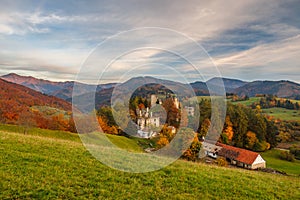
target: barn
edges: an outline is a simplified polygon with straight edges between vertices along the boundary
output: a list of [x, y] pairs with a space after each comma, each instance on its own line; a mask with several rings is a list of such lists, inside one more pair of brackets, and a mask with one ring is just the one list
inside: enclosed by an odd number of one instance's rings
[[259, 153], [227, 145], [219, 143], [215, 144], [215, 145], [210, 143], [204, 142], [203, 144], [204, 150], [205, 148], [206, 155], [211, 157], [216, 158], [220, 156], [226, 158], [227, 161], [232, 165], [236, 165], [236, 166], [248, 169], [252, 169], [265, 168], [266, 166], [266, 162], [261, 156]]

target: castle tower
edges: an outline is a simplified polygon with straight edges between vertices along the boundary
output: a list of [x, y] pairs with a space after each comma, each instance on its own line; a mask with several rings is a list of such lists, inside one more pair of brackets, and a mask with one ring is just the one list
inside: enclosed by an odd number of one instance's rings
[[179, 109], [179, 102], [177, 97], [174, 97], [174, 104], [177, 109]]
[[157, 99], [156, 95], [151, 95], [151, 107], [155, 106], [157, 101]]

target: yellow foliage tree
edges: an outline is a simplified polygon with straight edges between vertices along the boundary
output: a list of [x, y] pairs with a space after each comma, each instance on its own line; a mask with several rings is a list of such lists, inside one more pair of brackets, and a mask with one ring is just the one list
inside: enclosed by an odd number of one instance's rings
[[247, 141], [246, 148], [251, 149], [252, 149], [254, 145], [258, 142], [258, 140], [255, 133], [251, 131], [248, 131], [246, 135], [247, 137]]
[[157, 142], [157, 146], [161, 148], [162, 147], [167, 146], [165, 145], [169, 144], [169, 142], [167, 138], [163, 136], [164, 137], [160, 137], [160, 138]]
[[232, 141], [232, 140], [234, 133], [233, 129], [233, 125], [231, 121], [229, 116], [226, 116], [225, 123], [225, 128], [223, 132], [224, 133], [227, 135], [228, 141]]
[[107, 120], [106, 120], [103, 118], [99, 116], [98, 118], [98, 122], [103, 132], [109, 134], [118, 134], [118, 131], [116, 127], [114, 126], [110, 126], [107, 124]]

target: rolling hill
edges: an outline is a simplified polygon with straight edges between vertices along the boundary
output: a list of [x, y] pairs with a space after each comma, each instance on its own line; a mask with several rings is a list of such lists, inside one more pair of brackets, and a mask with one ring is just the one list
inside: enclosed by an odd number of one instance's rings
[[[299, 187], [300, 187], [299, 177], [293, 176], [285, 176], [254, 171], [216, 166], [179, 160], [163, 169], [149, 173], [127, 173], [110, 168], [95, 159], [84, 147], [77, 135], [66, 132], [62, 132], [43, 130], [37, 130], [27, 135], [9, 131], [0, 130], [1, 151], [0, 168], [1, 188], [0, 199], [73, 199], [77, 198], [86, 199], [207, 199], [299, 199], [300, 195]], [[110, 140], [121, 148], [138, 148], [138, 144], [130, 143], [126, 137], [110, 136]]]
[[[135, 77], [123, 83], [119, 83], [118, 87], [127, 91], [126, 87], [131, 87], [132, 89], [135, 85], [149, 82], [166, 85], [171, 89], [178, 90], [185, 92], [191, 86], [197, 96], [209, 96], [209, 91], [207, 85], [208, 84], [216, 91], [221, 88], [223, 84], [227, 93], [234, 93], [241, 96], [246, 95], [252, 97], [258, 94], [271, 94], [279, 96], [277, 97], [295, 98], [300, 96], [300, 84], [289, 81], [260, 81], [246, 82], [241, 80], [217, 77], [211, 79], [206, 82], [198, 81], [194, 82], [189, 85], [174, 81], [158, 79], [153, 77], [146, 76], [144, 77]], [[2, 78], [10, 82], [17, 83], [48, 95], [51, 95], [71, 102], [73, 89], [75, 82], [71, 81], [63, 82], [54, 82], [27, 76], [22, 76], [15, 74], [10, 74], [2, 76]], [[77, 88], [77, 96], [84, 98], [90, 98], [92, 92], [96, 89], [96, 105], [99, 106], [109, 103], [111, 95], [117, 84], [115, 83], [101, 84], [96, 86], [87, 84], [79, 83], [76, 82]]]
[[227, 92], [229, 93], [234, 91], [234, 90], [243, 86], [249, 83], [241, 80], [233, 79], [226, 78], [216, 77], [207, 81], [206, 83], [210, 84], [215, 86], [222, 87], [222, 80], [226, 91]]
[[[13, 73], [11, 73], [0, 77], [0, 78], [5, 79], [4, 80], [25, 86], [34, 90], [48, 95], [55, 96], [62, 99], [70, 99], [72, 96], [73, 87], [75, 82], [73, 81], [59, 82], [55, 82], [47, 80], [42, 79], [38, 79], [34, 77], [30, 76], [21, 76], [17, 74]], [[92, 85], [80, 83], [76, 83], [78, 88], [80, 88], [80, 92], [78, 92], [78, 96], [79, 95], [86, 93], [91, 92], [95, 89], [95, 85]], [[116, 84], [112, 83], [108, 83], [110, 84], [102, 84], [97, 86], [97, 91], [104, 89], [107, 89], [112, 87]]]
[[49, 116], [53, 117], [53, 114], [66, 113], [71, 113], [72, 109], [72, 105], [68, 102], [56, 97], [45, 95], [41, 93], [24, 86], [13, 83], [0, 79], [0, 122], [5, 123], [11, 123], [13, 124], [21, 122], [23, 123], [26, 122], [35, 121], [35, 123], [43, 123], [42, 120], [47, 120]]
[[279, 97], [292, 98], [298, 95], [300, 95], [300, 84], [295, 83], [290, 81], [255, 81], [246, 84], [234, 90], [234, 94], [235, 93], [241, 96], [246, 95], [253, 97], [257, 94], [270, 94], [275, 95]]

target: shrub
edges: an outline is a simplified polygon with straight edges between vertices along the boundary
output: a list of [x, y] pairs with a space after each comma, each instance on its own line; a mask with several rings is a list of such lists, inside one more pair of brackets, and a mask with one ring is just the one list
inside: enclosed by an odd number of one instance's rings
[[291, 146], [293, 147], [290, 147], [290, 153], [294, 155], [296, 159], [300, 159], [300, 147], [295, 146]]
[[225, 158], [223, 157], [218, 157], [216, 160], [217, 165], [220, 166], [227, 166], [228, 164]]
[[295, 160], [295, 158], [293, 154], [287, 151], [282, 151], [280, 154], [280, 159], [285, 160], [292, 162], [296, 161]]

